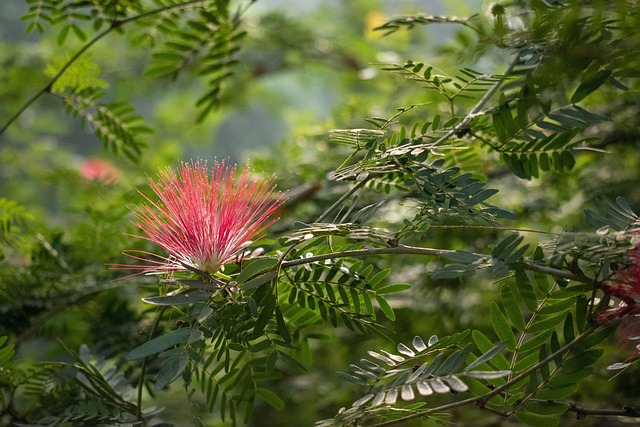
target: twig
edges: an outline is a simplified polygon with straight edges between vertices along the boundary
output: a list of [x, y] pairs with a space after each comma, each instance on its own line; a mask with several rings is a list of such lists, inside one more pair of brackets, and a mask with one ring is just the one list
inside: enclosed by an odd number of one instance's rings
[[580, 407], [572, 403], [569, 407], [568, 411], [576, 413], [576, 418], [580, 420], [584, 419], [588, 416], [618, 416], [627, 417], [640, 418], [640, 410], [632, 407], [624, 407], [621, 409], [601, 409]]

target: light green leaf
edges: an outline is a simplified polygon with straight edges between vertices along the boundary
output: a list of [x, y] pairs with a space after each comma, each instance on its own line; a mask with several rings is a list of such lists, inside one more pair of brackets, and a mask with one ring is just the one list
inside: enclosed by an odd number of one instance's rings
[[500, 340], [504, 343], [509, 351], [513, 351], [515, 349], [516, 339], [514, 334], [504, 314], [497, 304], [493, 302], [490, 308], [490, 312], [491, 320], [493, 327]]
[[255, 395], [275, 409], [279, 411], [283, 411], [285, 409], [285, 405], [283, 400], [270, 390], [261, 387], [257, 387], [255, 391]]
[[[486, 353], [490, 351], [495, 347], [493, 343], [481, 332], [477, 330], [472, 330], [472, 338], [476, 346], [482, 353]], [[503, 370], [510, 370], [510, 364], [506, 357], [500, 353], [497, 353], [493, 359], [492, 362], [498, 369]]]
[[376, 295], [376, 299], [380, 308], [387, 318], [391, 320], [395, 320], [395, 314], [392, 308], [386, 300], [385, 298], [379, 295]]
[[501, 288], [501, 298], [503, 306], [508, 317], [517, 330], [521, 332], [525, 330], [526, 324], [524, 317], [509, 284], [504, 284]]
[[376, 290], [377, 294], [380, 295], [402, 292], [411, 288], [411, 284], [394, 284], [390, 285], [384, 286]]

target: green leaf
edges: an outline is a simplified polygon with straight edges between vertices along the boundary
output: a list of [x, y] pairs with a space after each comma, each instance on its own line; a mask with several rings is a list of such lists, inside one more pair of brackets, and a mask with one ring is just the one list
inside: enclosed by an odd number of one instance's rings
[[392, 308], [383, 296], [379, 295], [376, 295], [376, 299], [380, 308], [387, 318], [391, 320], [395, 320], [395, 314]]
[[395, 293], [399, 293], [404, 291], [410, 289], [412, 285], [408, 284], [394, 284], [390, 285], [384, 286], [376, 290], [377, 294], [380, 295], [390, 294]]
[[257, 387], [255, 391], [255, 395], [275, 409], [279, 411], [283, 411], [285, 409], [285, 405], [283, 400], [270, 390], [261, 387]]
[[507, 316], [512, 323], [518, 331], [523, 332], [526, 326], [526, 323], [509, 284], [505, 284], [501, 286], [501, 298], [504, 309]]
[[364, 303], [365, 306], [368, 314], [372, 316], [373, 320], [374, 319], [376, 318], [376, 314], [373, 305], [371, 297], [372, 292], [367, 290], [368, 291], [363, 292], [362, 295]]
[[274, 258], [260, 258], [244, 265], [242, 270], [235, 279], [238, 284], [241, 285], [254, 276], [265, 271], [270, 270], [276, 266], [278, 262], [278, 260]]
[[[601, 69], [584, 79], [578, 87], [574, 93], [571, 98], [571, 103], [577, 103], [584, 99], [587, 96], [595, 91], [603, 84], [607, 81], [612, 74], [612, 71], [608, 69]], [[591, 74], [589, 70], [593, 67], [589, 67], [585, 72], [585, 74]]]
[[360, 386], [364, 386], [366, 387], [370, 385], [364, 380], [351, 374], [340, 371], [338, 371], [337, 374], [338, 377], [344, 380]]
[[534, 322], [528, 330], [529, 333], [536, 333], [551, 329], [563, 322], [566, 316], [565, 312], [560, 314], [553, 317], [537, 320]]
[[252, 336], [254, 339], [260, 337], [271, 319], [272, 319], [276, 306], [276, 300], [274, 296], [270, 293], [266, 295], [263, 301], [263, 307], [258, 316], [255, 322]]
[[151, 355], [159, 353], [173, 346], [188, 340], [193, 332], [200, 332], [187, 328], [183, 328], [172, 331], [167, 334], [161, 336], [148, 341], [140, 346], [129, 352], [126, 356], [126, 360], [130, 361], [147, 357]]
[[165, 388], [169, 384], [179, 377], [187, 366], [189, 361], [189, 357], [186, 351], [182, 351], [176, 354], [173, 354], [169, 357], [163, 360], [160, 370], [155, 379], [155, 388], [157, 391]]
[[485, 200], [498, 193], [498, 189], [484, 189], [477, 193], [467, 200], [466, 199], [466, 203], [470, 206], [473, 206], [480, 203], [484, 202]]
[[285, 321], [281, 310], [278, 305], [275, 310], [278, 333], [283, 339], [287, 343], [291, 343], [291, 338]]
[[7, 364], [13, 356], [15, 351], [14, 350], [14, 344], [10, 343], [6, 345], [4, 345], [8, 338], [7, 336], [0, 336], [0, 366], [3, 366]]
[[537, 393], [537, 398], [545, 400], [556, 400], [565, 398], [572, 394], [578, 385], [574, 384], [569, 384], [565, 386], [544, 388]]
[[551, 427], [555, 426], [559, 424], [559, 420], [558, 417], [541, 415], [530, 412], [523, 410], [519, 410], [515, 412], [515, 417], [520, 421], [528, 425], [538, 427]]
[[564, 403], [547, 401], [530, 401], [525, 404], [525, 409], [530, 412], [541, 415], [559, 415], [564, 413], [569, 409], [569, 405]]
[[269, 271], [265, 273], [251, 279], [245, 282], [241, 285], [242, 289], [246, 290], [258, 287], [270, 282], [277, 277], [278, 273], [274, 271]]
[[490, 360], [503, 351], [505, 347], [505, 343], [501, 343], [496, 345], [488, 351], [485, 352], [479, 357], [471, 363], [465, 368], [465, 372], [474, 368]]
[[561, 388], [566, 386], [575, 385], [579, 382], [589, 377], [593, 373], [593, 368], [589, 366], [583, 369], [567, 372], [562, 371], [550, 378], [549, 386], [553, 388]]
[[[495, 347], [493, 343], [481, 332], [477, 330], [472, 330], [472, 338], [476, 346], [482, 353], [486, 353], [490, 351]], [[493, 358], [492, 362], [498, 369], [503, 370], [510, 370], [510, 364], [506, 357], [500, 353], [497, 353]]]
[[497, 304], [493, 302], [490, 308], [490, 315], [492, 324], [495, 331], [499, 338], [506, 346], [509, 351], [514, 351], [516, 343], [516, 339], [514, 334], [504, 314]]
[[525, 305], [531, 312], [535, 311], [537, 307], [537, 300], [534, 288], [527, 274], [524, 270], [518, 269], [515, 272], [515, 279], [517, 287], [517, 290]]
[[378, 284], [382, 282], [384, 278], [388, 275], [391, 270], [392, 269], [388, 268], [381, 271], [380, 271], [371, 278], [367, 280], [368, 284], [373, 288], [375, 289]]

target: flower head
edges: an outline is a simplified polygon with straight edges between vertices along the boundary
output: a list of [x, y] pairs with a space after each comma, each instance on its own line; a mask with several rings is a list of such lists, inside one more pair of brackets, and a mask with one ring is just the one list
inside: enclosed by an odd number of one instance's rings
[[631, 242], [636, 244], [626, 251], [626, 255], [627, 261], [625, 265], [614, 273], [609, 279], [603, 282], [602, 287], [605, 294], [609, 296], [615, 297], [620, 300], [619, 307], [601, 312], [598, 316], [598, 322], [603, 323], [614, 318], [619, 318], [632, 315], [636, 316], [640, 314], [640, 243], [636, 242], [640, 236], [640, 232], [636, 231]]
[[209, 172], [206, 162], [197, 161], [190, 163], [181, 163], [177, 171], [168, 168], [159, 173], [157, 182], [149, 178], [151, 188], [159, 199], [156, 203], [143, 194], [148, 203], [134, 209], [136, 226], [142, 230], [145, 236], [134, 236], [156, 243], [170, 254], [168, 258], [158, 257], [154, 260], [139, 256], [140, 252], [130, 251], [125, 254], [137, 259], [144, 259], [149, 265], [127, 267], [140, 270], [137, 274], [154, 272], [167, 273], [182, 270], [213, 273], [240, 254], [245, 247], [276, 220], [270, 217], [283, 201], [274, 194], [273, 178], [265, 181], [252, 180], [246, 167], [236, 180], [236, 168], [216, 161]]

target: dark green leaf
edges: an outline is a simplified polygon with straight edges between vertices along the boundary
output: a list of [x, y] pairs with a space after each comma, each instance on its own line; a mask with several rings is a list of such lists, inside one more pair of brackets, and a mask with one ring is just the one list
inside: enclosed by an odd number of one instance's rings
[[276, 305], [276, 301], [273, 295], [269, 293], [263, 300], [263, 306], [258, 317], [255, 322], [252, 335], [254, 339], [260, 337], [269, 322], [272, 318], [275, 310]]
[[257, 276], [241, 284], [242, 289], [246, 290], [258, 287], [270, 282], [276, 278], [278, 274], [274, 271], [269, 271], [265, 273]]
[[189, 357], [186, 351], [180, 351], [163, 360], [160, 370], [155, 379], [155, 389], [160, 390], [164, 389], [169, 384], [179, 377], [187, 366], [189, 361]]
[[559, 415], [564, 413], [569, 409], [569, 405], [563, 403], [546, 401], [530, 401], [525, 404], [525, 409], [530, 412], [541, 415]]
[[553, 387], [544, 388], [538, 392], [537, 397], [544, 400], [557, 400], [565, 398], [572, 394], [575, 390], [577, 386], [576, 384], [569, 384], [565, 386]]
[[541, 415], [530, 412], [523, 410], [519, 410], [515, 412], [515, 417], [522, 422], [528, 425], [536, 427], [551, 427], [555, 426], [559, 424], [559, 420], [558, 417]]
[[[603, 84], [607, 81], [612, 74], [612, 71], [608, 69], [601, 69], [591, 75], [588, 75], [586, 79], [582, 81], [574, 93], [571, 98], [571, 103], [577, 103], [596, 90]], [[585, 72], [585, 74], [590, 74], [590, 66]]]
[[155, 354], [159, 353], [175, 345], [188, 340], [194, 331], [188, 328], [183, 328], [172, 331], [165, 335], [153, 339], [145, 343], [131, 351], [126, 355], [126, 360], [134, 360], [143, 358]]
[[270, 270], [276, 266], [278, 262], [278, 260], [274, 258], [260, 258], [243, 266], [243, 268], [239, 275], [236, 277], [236, 281], [240, 286], [244, 283], [249, 279], [254, 276], [265, 271]]

